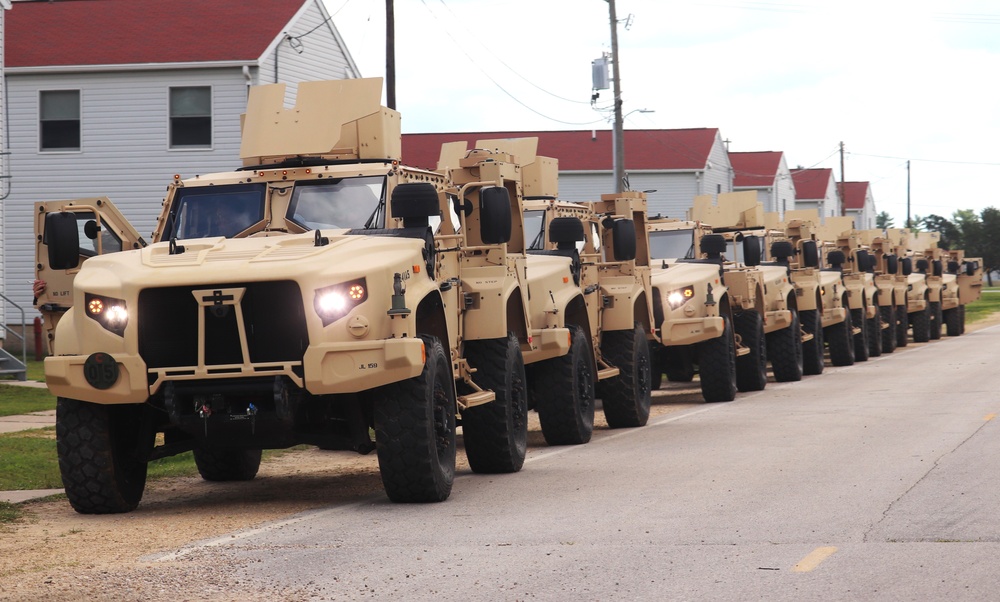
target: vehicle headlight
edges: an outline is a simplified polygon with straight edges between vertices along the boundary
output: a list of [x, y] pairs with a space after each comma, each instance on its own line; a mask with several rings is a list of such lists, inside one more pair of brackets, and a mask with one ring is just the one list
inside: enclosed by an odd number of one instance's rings
[[314, 308], [317, 314], [322, 318], [324, 326], [328, 325], [342, 318], [354, 308], [367, 300], [368, 292], [365, 279], [360, 279], [315, 290], [314, 301]]
[[680, 289], [676, 289], [667, 293], [667, 302], [671, 309], [677, 309], [694, 297], [694, 286], [687, 286]]
[[125, 301], [118, 299], [86, 293], [85, 298], [85, 314], [96, 321], [105, 329], [119, 336], [123, 336], [128, 320], [128, 314]]

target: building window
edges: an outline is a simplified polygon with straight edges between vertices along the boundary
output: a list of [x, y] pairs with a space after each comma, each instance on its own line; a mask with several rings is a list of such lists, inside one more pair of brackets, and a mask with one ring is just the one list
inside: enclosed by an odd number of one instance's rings
[[80, 119], [80, 90], [40, 91], [40, 151], [79, 151], [81, 146]]
[[196, 87], [170, 87], [169, 109], [170, 115], [170, 148], [210, 148], [212, 143], [211, 89], [208, 85]]

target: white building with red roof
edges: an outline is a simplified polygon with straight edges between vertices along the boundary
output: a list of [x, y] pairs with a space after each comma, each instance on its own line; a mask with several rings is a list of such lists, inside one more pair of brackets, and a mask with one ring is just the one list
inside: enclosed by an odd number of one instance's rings
[[[630, 190], [648, 190], [649, 214], [684, 218], [695, 196], [703, 194], [715, 195], [733, 190], [729, 158], [718, 129], [714, 128], [661, 130], [624, 130], [624, 166]], [[527, 131], [403, 134], [402, 161], [409, 165], [431, 169], [436, 169], [442, 143], [466, 140], [470, 149], [480, 140], [532, 137], [538, 137], [537, 155], [558, 159], [559, 169], [559, 195], [562, 200], [573, 201], [599, 200], [601, 194], [614, 192], [612, 132], [608, 130], [578, 130], [574, 131]]]
[[876, 228], [876, 210], [871, 187], [869, 182], [850, 182], [838, 183], [838, 189], [841, 193], [845, 214], [854, 218], [854, 228], [860, 230]]
[[791, 171], [791, 175], [794, 182], [796, 198], [796, 209], [804, 210], [815, 209], [819, 215], [824, 217], [842, 215], [837, 186], [832, 169], [828, 168], [797, 168]]
[[10, 178], [3, 207], [4, 293], [26, 308], [31, 308], [31, 286], [25, 283], [34, 276], [33, 205], [35, 201], [107, 195], [144, 235], [152, 230], [167, 184], [175, 173], [185, 177], [239, 167], [240, 114], [245, 110], [248, 86], [276, 82], [290, 83], [290, 96], [298, 81], [360, 77], [357, 68], [321, 0], [21, 0], [6, 15], [6, 71]]
[[765, 212], [775, 212], [783, 217], [785, 212], [796, 209], [796, 194], [794, 182], [786, 163], [784, 153], [780, 151], [762, 151], [758, 152], [728, 152], [733, 171], [733, 191], [756, 191], [759, 203], [761, 202]]

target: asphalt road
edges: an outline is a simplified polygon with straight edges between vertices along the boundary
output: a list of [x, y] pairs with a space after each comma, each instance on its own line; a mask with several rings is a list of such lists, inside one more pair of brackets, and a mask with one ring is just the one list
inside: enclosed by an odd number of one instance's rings
[[1000, 599], [1000, 480], [1000, 401], [996, 394], [1000, 329], [996, 327], [905, 349], [848, 368], [834, 368], [798, 383], [770, 383], [765, 391], [722, 404], [697, 404], [653, 420], [646, 428], [601, 432], [584, 447], [532, 448], [523, 472], [499, 476], [461, 474], [449, 501], [432, 505], [393, 505], [380, 496], [304, 514], [257, 529], [191, 545], [150, 561], [229, 562], [234, 580], [321, 599], [496, 600], [983, 600]]

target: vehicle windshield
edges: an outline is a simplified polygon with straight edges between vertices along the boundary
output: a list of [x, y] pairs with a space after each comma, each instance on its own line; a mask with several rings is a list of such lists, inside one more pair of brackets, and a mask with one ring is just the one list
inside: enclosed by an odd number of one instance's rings
[[286, 218], [307, 229], [356, 228], [384, 228], [385, 186], [386, 178], [382, 176], [366, 176], [360, 177], [300, 182], [295, 185]]
[[545, 248], [544, 242], [544, 210], [533, 210], [524, 212], [524, 224], [525, 240], [531, 241], [528, 247], [529, 250], [541, 250]]
[[171, 214], [171, 224], [167, 227], [168, 238], [188, 239], [221, 236], [229, 238], [238, 234], [264, 219], [265, 183], [203, 187], [181, 188], [177, 190]]
[[690, 229], [683, 230], [657, 231], [649, 231], [650, 257], [654, 259], [671, 259], [694, 258], [693, 242], [694, 238], [694, 231]]

